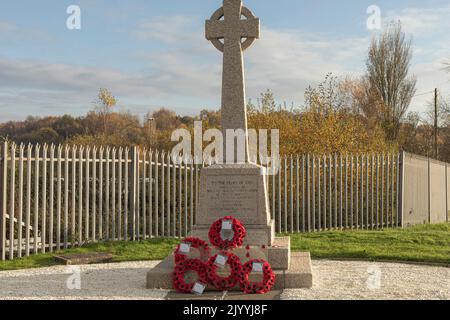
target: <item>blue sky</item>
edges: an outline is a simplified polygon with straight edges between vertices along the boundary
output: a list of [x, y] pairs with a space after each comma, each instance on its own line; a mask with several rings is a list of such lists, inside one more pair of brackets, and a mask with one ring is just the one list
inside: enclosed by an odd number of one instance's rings
[[[50, 0], [31, 1], [18, 0], [0, 2], [0, 121], [22, 119], [29, 115], [57, 115], [64, 114], [81, 115], [90, 110], [97, 91], [101, 87], [109, 88], [119, 99], [119, 108], [143, 115], [164, 105], [182, 114], [195, 114], [203, 108], [217, 109], [220, 104], [221, 56], [204, 38], [204, 22], [221, 4], [221, 0], [80, 0], [76, 1]], [[345, 1], [323, 0], [314, 1], [286, 0], [244, 0], [245, 4], [260, 18], [262, 23], [261, 38], [245, 54], [247, 86], [247, 96], [253, 99], [268, 88], [273, 90], [278, 100], [302, 104], [305, 87], [318, 83], [329, 71], [338, 76], [358, 76], [364, 71], [367, 48], [376, 31], [369, 31], [366, 26], [368, 5], [376, 5], [380, 8], [383, 22], [400, 19], [406, 32], [413, 37], [414, 55], [412, 70], [418, 79], [418, 94], [429, 91], [436, 87], [448, 96], [450, 75], [442, 71], [442, 62], [450, 58], [450, 4], [445, 0], [422, 1], [381, 1], [349, 0]], [[66, 29], [67, 7], [74, 4], [81, 8], [81, 30]], [[427, 102], [433, 96], [425, 94], [414, 99], [410, 110], [423, 111]]]

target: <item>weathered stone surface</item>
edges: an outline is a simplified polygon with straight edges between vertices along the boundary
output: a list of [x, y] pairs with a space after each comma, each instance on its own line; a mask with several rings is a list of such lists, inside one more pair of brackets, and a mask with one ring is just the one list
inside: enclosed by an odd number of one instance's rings
[[291, 255], [291, 266], [288, 270], [284, 272], [284, 289], [305, 288], [312, 288], [313, 283], [312, 272], [312, 268], [310, 254], [309, 252], [293, 252]]
[[290, 237], [276, 237], [273, 245], [268, 251], [268, 256], [266, 260], [269, 262], [274, 270], [288, 270], [291, 265], [291, 248]]

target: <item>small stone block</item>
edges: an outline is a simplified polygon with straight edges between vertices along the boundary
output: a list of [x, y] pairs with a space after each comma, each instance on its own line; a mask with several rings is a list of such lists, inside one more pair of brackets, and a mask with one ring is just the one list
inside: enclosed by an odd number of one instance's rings
[[65, 255], [54, 256], [55, 260], [66, 265], [80, 265], [100, 263], [110, 262], [114, 255], [107, 253], [70, 253]]
[[276, 237], [273, 246], [269, 248], [268, 253], [268, 260], [274, 270], [287, 270], [290, 268], [291, 262], [290, 238], [291, 237]]
[[310, 253], [308, 252], [294, 252], [290, 255], [292, 260], [291, 267], [284, 273], [284, 289], [305, 288], [312, 288], [313, 283], [312, 268]]

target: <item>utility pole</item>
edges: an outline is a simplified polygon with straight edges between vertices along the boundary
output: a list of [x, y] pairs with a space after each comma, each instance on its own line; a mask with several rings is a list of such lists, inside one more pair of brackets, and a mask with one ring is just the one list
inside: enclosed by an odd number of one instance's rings
[[435, 159], [438, 159], [438, 90], [439, 89], [435, 88], [434, 101], [435, 112], [434, 131], [434, 149]]

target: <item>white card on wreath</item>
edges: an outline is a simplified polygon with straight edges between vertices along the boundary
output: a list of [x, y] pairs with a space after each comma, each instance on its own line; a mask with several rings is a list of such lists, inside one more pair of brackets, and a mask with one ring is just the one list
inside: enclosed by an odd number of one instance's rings
[[232, 220], [223, 220], [222, 223], [222, 230], [232, 230]]
[[255, 272], [263, 272], [263, 263], [257, 262], [253, 262], [253, 264], [252, 271]]
[[215, 265], [216, 265], [222, 268], [224, 267], [228, 259], [229, 258], [223, 255], [219, 254], [219, 256], [218, 254], [215, 260]]
[[179, 249], [179, 253], [184, 254], [188, 254], [190, 251], [191, 244], [189, 243], [187, 243], [183, 242], [182, 244], [181, 242]]
[[206, 285], [202, 283], [198, 282], [196, 282], [193, 287], [191, 292], [197, 295], [202, 295], [205, 289], [206, 289]]

